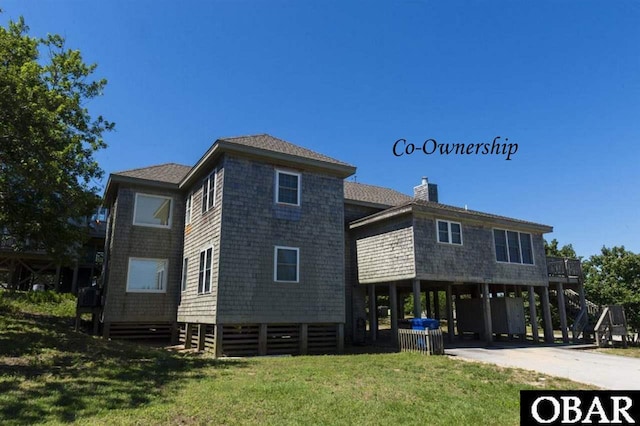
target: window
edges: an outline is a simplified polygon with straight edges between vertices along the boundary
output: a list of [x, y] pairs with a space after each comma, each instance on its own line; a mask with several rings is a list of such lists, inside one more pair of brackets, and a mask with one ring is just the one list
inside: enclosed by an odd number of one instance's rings
[[127, 282], [127, 292], [141, 292], [164, 293], [166, 290], [166, 282], [167, 260], [163, 259], [137, 258], [129, 258]]
[[188, 258], [184, 258], [183, 261], [182, 277], [181, 284], [181, 291], [185, 291], [186, 289], [187, 284], [188, 266]]
[[185, 202], [185, 225], [189, 225], [191, 223], [192, 207], [192, 201], [193, 195], [194, 194], [190, 193]]
[[210, 209], [215, 205], [217, 174], [215, 170], [204, 180], [202, 188], [202, 213], [204, 213]]
[[299, 248], [275, 246], [274, 263], [274, 281], [281, 282], [299, 282]]
[[211, 247], [207, 249], [200, 252], [199, 274], [198, 283], [198, 294], [209, 293], [211, 290], [211, 276], [212, 260], [213, 248]]
[[438, 236], [438, 242], [458, 245], [462, 245], [461, 223], [439, 220], [437, 220]]
[[292, 172], [277, 170], [276, 173], [276, 203], [295, 205], [300, 206], [300, 188], [301, 174]]
[[494, 237], [496, 253], [496, 261], [501, 262], [529, 264], [534, 264], [533, 258], [532, 241], [531, 234], [497, 229], [494, 229]]
[[134, 213], [134, 219], [133, 224], [137, 225], [162, 228], [170, 228], [172, 213], [172, 199], [169, 197], [145, 194], [137, 193], [135, 198]]

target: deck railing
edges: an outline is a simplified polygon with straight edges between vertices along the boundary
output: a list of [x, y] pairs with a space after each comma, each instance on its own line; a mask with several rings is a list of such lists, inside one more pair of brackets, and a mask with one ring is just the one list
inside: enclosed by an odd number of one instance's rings
[[548, 274], [549, 276], [570, 277], [578, 277], [582, 276], [582, 272], [581, 261], [577, 259], [573, 259], [557, 257], [547, 257], [546, 259]]
[[401, 351], [417, 352], [429, 355], [444, 355], [444, 345], [442, 332], [440, 329], [436, 330], [424, 330], [398, 329], [398, 338], [399, 346]]

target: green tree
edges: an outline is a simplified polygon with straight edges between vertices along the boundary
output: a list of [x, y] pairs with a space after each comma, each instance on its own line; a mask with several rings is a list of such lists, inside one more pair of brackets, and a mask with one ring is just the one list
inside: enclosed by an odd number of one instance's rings
[[560, 248], [557, 239], [553, 239], [550, 243], [545, 240], [544, 241], [545, 254], [548, 256], [555, 257], [578, 258], [578, 257], [572, 245], [572, 244], [565, 245]]
[[0, 230], [14, 237], [17, 250], [27, 241], [36, 241], [44, 246], [55, 258], [63, 260], [72, 254], [72, 249], [84, 236], [84, 230], [77, 225], [95, 209], [99, 201], [97, 184], [102, 172], [94, 157], [95, 152], [106, 147], [102, 134], [113, 129], [113, 124], [100, 117], [92, 118], [86, 106], [87, 102], [101, 94], [106, 84], [104, 79], [93, 80], [91, 76], [96, 68], [95, 64], [85, 64], [79, 51], [65, 48], [65, 40], [57, 34], [41, 38], [30, 37], [24, 19], [20, 18], [17, 22], [10, 21], [6, 27], [0, 25]]
[[585, 289], [588, 299], [598, 304], [604, 305], [611, 304], [620, 304], [624, 306], [627, 320], [630, 326], [636, 330], [640, 329], [640, 254], [635, 254], [622, 247], [602, 248], [600, 254], [591, 256], [583, 265], [585, 276]]

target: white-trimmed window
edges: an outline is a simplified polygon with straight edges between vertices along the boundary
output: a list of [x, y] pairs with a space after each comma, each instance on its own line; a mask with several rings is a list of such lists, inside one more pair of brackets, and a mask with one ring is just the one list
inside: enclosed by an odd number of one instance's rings
[[186, 199], [185, 202], [185, 225], [189, 225], [191, 223], [192, 213], [192, 205], [193, 193], [190, 193]]
[[166, 292], [167, 269], [168, 259], [137, 258], [131, 257], [129, 259], [127, 282], [127, 292], [137, 292], [160, 293]]
[[295, 283], [299, 282], [299, 248], [279, 246], [275, 246], [274, 255], [274, 281], [279, 282], [291, 282]]
[[172, 217], [172, 198], [170, 197], [140, 193], [136, 193], [135, 197], [134, 212], [134, 217], [133, 224], [143, 226], [163, 228], [170, 228]]
[[198, 293], [200, 294], [209, 293], [211, 290], [211, 275], [213, 251], [213, 247], [210, 247], [200, 252], [199, 264], [198, 287]]
[[299, 206], [300, 202], [301, 174], [295, 172], [280, 170], [276, 170], [275, 198], [276, 203]]
[[182, 274], [181, 283], [181, 291], [185, 291], [187, 286], [188, 266], [188, 258], [185, 257], [183, 260]]
[[215, 170], [204, 180], [202, 188], [202, 213], [204, 213], [210, 209], [215, 205], [216, 192], [217, 174], [217, 170]]
[[458, 245], [462, 245], [462, 228], [460, 223], [442, 220], [437, 220], [438, 242]]
[[529, 264], [534, 264], [532, 245], [532, 239], [531, 234], [499, 229], [494, 229], [494, 238], [496, 254], [496, 261], [501, 262]]

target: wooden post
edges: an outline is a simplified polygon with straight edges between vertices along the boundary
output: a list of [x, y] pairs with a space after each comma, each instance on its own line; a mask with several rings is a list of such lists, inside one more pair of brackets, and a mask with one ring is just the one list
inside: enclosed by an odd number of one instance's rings
[[371, 342], [375, 342], [377, 339], [377, 332], [378, 328], [377, 321], [377, 309], [376, 296], [375, 285], [370, 284], [368, 288], [369, 302], [369, 318], [370, 336]]
[[100, 308], [93, 308], [92, 316], [93, 330], [93, 335], [98, 335], [99, 326]]
[[222, 324], [214, 324], [214, 349], [213, 353], [215, 358], [221, 357], [223, 353], [223, 328]]
[[404, 293], [400, 293], [398, 298], [397, 296], [397, 307], [398, 319], [404, 319], [404, 305], [405, 297]]
[[522, 287], [518, 285], [516, 285], [515, 288], [515, 297], [522, 297]]
[[198, 324], [198, 328], [197, 333], [198, 333], [197, 348], [198, 351], [204, 351], [205, 347], [205, 346], [206, 324]]
[[564, 293], [564, 289], [562, 283], [558, 282], [557, 285], [557, 294], [558, 308], [560, 319], [560, 325], [562, 334], [562, 338], [564, 343], [568, 343], [569, 341], [568, 329], [567, 322], [566, 307]]
[[192, 346], [192, 337], [194, 324], [190, 323], [186, 323], [185, 328], [185, 337], [184, 348], [189, 350]]
[[528, 294], [530, 319], [531, 323], [532, 331], [533, 343], [539, 343], [539, 337], [537, 315], [534, 286], [528, 286]]
[[487, 344], [491, 343], [493, 339], [492, 327], [491, 310], [489, 292], [489, 283], [482, 283], [482, 301], [483, 309], [484, 331], [484, 338]]
[[428, 289], [425, 293], [425, 294], [426, 314], [428, 318], [432, 318], [431, 300], [430, 295], [431, 292]]
[[441, 320], [440, 319], [439, 293], [438, 290], [434, 290], [433, 292], [434, 296], [434, 311], [435, 319]]
[[553, 329], [551, 315], [549, 299], [548, 287], [545, 286], [541, 288], [540, 292], [543, 315], [544, 335], [544, 341], [547, 343], [553, 343], [554, 341]]
[[446, 291], [447, 318], [448, 337], [448, 341], [451, 342], [453, 341], [455, 331], [454, 330], [454, 312], [453, 305], [452, 288], [452, 284], [447, 284]]
[[77, 264], [78, 263], [76, 263], [73, 270], [72, 282], [72, 286], [71, 290], [72, 294], [77, 295], [78, 291], [78, 276], [79, 268]]
[[414, 305], [413, 310], [414, 318], [421, 318], [422, 314], [421, 295], [421, 289], [420, 280], [414, 278], [413, 283], [413, 293]]
[[54, 290], [59, 293], [60, 287], [61, 269], [61, 265], [59, 264], [56, 265], [55, 281], [54, 286]]
[[[259, 345], [258, 354], [261, 356], [267, 355], [267, 338], [268, 324], [262, 322], [259, 326], [258, 347]], [[302, 345], [302, 338], [301, 340], [301, 347]]]
[[103, 338], [108, 340], [110, 337], [110, 322], [104, 322], [103, 325]]
[[339, 354], [345, 353], [344, 352], [344, 325], [343, 323], [339, 323], [338, 325], [337, 323], [337, 349]]
[[308, 354], [308, 324], [305, 323], [300, 325], [300, 355], [304, 355]]
[[397, 345], [398, 321], [398, 314], [397, 291], [396, 282], [389, 283], [389, 303], [391, 306], [391, 325], [392, 341]]

